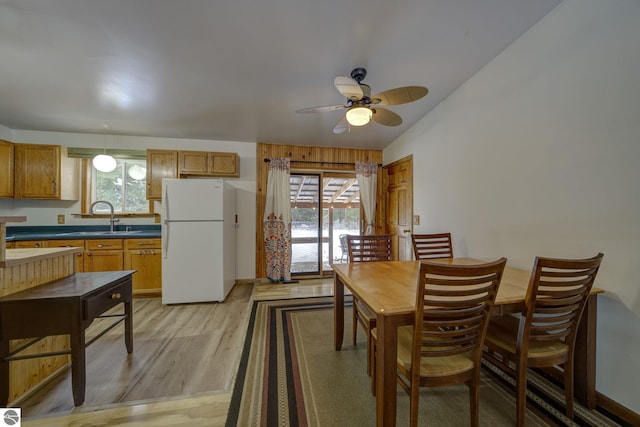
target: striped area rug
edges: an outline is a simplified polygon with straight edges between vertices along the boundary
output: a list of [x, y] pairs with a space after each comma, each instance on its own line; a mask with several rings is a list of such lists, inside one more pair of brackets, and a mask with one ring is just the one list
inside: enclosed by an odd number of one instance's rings
[[[345, 313], [345, 342], [341, 351], [337, 352], [333, 349], [333, 299], [328, 297], [254, 302], [227, 420], [225, 426], [375, 426], [375, 399], [370, 392], [370, 379], [366, 373], [366, 346], [364, 334], [359, 333], [359, 341], [355, 347], [350, 342], [350, 313]], [[619, 425], [597, 411], [590, 411], [577, 404], [574, 421], [564, 418], [562, 391], [538, 375], [532, 374], [526, 426], [614, 426]], [[422, 389], [420, 404], [420, 425], [453, 426], [469, 424], [469, 394], [466, 385]], [[486, 426], [515, 425], [515, 402], [513, 396], [513, 380], [492, 365], [486, 364], [481, 381], [480, 398], [480, 424]], [[409, 399], [404, 391], [398, 387], [397, 426], [408, 425]]]

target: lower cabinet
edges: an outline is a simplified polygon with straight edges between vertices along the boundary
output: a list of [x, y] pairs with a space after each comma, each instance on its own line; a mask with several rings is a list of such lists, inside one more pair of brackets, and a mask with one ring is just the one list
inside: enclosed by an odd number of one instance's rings
[[27, 248], [84, 247], [84, 252], [77, 254], [76, 263], [76, 272], [92, 272], [107, 271], [136, 270], [133, 276], [133, 296], [160, 296], [162, 287], [161, 281], [162, 277], [161, 268], [161, 238], [128, 238], [126, 239], [71, 239], [22, 241], [8, 242], [6, 247]]
[[46, 246], [45, 245], [44, 241], [16, 241], [14, 245], [15, 248], [43, 248]]
[[[77, 240], [62, 239], [60, 240], [49, 240], [44, 242], [45, 246], [49, 248], [62, 247], [78, 247], [85, 248], [85, 241], [81, 239]], [[75, 266], [76, 272], [84, 272], [84, 252], [81, 252], [76, 255], [76, 259]]]
[[161, 238], [144, 238], [142, 239], [125, 239], [124, 270], [136, 270], [133, 276], [133, 291], [134, 295], [160, 296], [161, 292]]
[[117, 271], [124, 270], [124, 262], [123, 239], [91, 239], [85, 241], [84, 266], [84, 272], [110, 271]]

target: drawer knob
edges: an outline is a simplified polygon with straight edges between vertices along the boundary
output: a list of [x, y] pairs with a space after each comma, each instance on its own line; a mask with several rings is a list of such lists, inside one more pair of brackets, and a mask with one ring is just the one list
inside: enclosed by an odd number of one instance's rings
[[121, 298], [121, 294], [119, 293], [115, 293], [111, 295], [111, 299], [115, 300], [119, 300]]

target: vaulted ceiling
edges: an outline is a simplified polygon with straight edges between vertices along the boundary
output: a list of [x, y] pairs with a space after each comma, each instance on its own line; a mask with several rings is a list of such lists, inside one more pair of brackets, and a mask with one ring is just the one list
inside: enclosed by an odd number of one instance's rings
[[[552, 9], [561, 0], [104, 0], [0, 0], [0, 124], [15, 129], [92, 133], [102, 133], [104, 123], [113, 134], [383, 149]], [[347, 75], [358, 66], [368, 70], [365, 80], [374, 93], [406, 85], [427, 86], [430, 94], [414, 103], [388, 107], [403, 118], [402, 126], [386, 127], [374, 122], [336, 136], [332, 131], [345, 110], [299, 115], [297, 109], [345, 103], [345, 98], [334, 88], [334, 76]]]

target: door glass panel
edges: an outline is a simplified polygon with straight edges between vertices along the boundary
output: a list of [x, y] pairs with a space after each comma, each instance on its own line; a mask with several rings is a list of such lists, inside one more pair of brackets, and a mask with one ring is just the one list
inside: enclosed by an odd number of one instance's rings
[[319, 226], [320, 228], [319, 190], [320, 175], [301, 175], [292, 173], [290, 177], [290, 189], [292, 220], [292, 253], [291, 272], [295, 275], [320, 275], [320, 267]]
[[323, 178], [323, 205], [327, 212], [326, 219], [323, 223], [323, 237], [327, 238], [326, 250], [323, 246], [323, 271], [331, 271], [331, 263], [348, 262], [346, 243], [345, 239], [341, 243], [340, 236], [349, 234], [360, 235], [360, 201], [358, 184], [354, 174], [327, 173]]
[[354, 174], [334, 173], [326, 173], [319, 175], [292, 173], [290, 179], [290, 191], [292, 214], [292, 276], [318, 276], [331, 273], [331, 263], [347, 262], [347, 249], [341, 245], [340, 236], [348, 234], [360, 234], [360, 207], [359, 188]]

